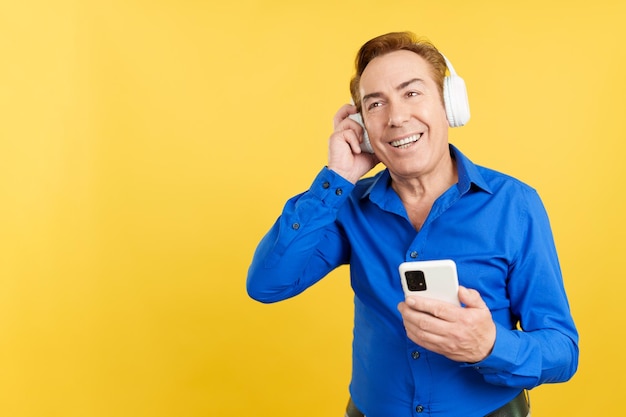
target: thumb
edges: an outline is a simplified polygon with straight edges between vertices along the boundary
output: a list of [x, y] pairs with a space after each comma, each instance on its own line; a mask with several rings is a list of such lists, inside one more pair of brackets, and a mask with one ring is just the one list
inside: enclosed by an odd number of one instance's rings
[[480, 295], [478, 291], [461, 286], [459, 286], [459, 301], [464, 305], [469, 308], [487, 308], [486, 304]]

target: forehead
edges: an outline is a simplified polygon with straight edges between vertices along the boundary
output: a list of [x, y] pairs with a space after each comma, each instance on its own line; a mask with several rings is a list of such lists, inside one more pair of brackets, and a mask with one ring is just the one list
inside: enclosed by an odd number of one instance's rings
[[380, 90], [384, 90], [388, 88], [394, 89], [402, 83], [412, 79], [421, 79], [425, 84], [435, 83], [431, 66], [427, 61], [417, 54], [411, 51], [405, 50], [399, 50], [374, 58], [367, 66], [363, 72], [360, 79], [360, 88], [361, 96]]

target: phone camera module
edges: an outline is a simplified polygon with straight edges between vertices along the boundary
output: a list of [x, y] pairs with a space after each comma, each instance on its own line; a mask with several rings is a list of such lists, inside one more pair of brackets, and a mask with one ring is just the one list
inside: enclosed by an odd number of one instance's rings
[[408, 288], [411, 291], [423, 291], [427, 289], [425, 279], [424, 272], [420, 270], [415, 271], [406, 271], [405, 274], [406, 279]]

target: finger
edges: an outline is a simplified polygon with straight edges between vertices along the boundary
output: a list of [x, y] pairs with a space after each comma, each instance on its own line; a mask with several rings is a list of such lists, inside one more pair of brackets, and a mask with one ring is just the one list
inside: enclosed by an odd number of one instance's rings
[[398, 306], [402, 316], [405, 329], [408, 337], [416, 343], [426, 347], [435, 345], [442, 342], [445, 337], [449, 336], [449, 328], [450, 324], [446, 321], [435, 317], [431, 314], [415, 310], [408, 306], [407, 302], [401, 302]]
[[345, 104], [338, 110], [333, 119], [334, 127], [336, 131], [339, 125], [339, 124], [347, 118], [352, 114], [356, 114], [357, 113], [356, 106], [355, 106], [351, 104]]
[[447, 302], [419, 296], [411, 296], [406, 299], [407, 305], [411, 308], [441, 320], [452, 321], [456, 316], [452, 311], [455, 306]]
[[332, 136], [337, 139], [341, 139], [349, 144], [354, 154], [361, 154], [361, 149], [360, 144], [363, 139], [364, 131], [363, 127], [359, 123], [349, 118], [342, 120], [336, 128]]
[[[344, 129], [346, 130], [337, 131], [332, 134], [330, 138], [330, 144], [331, 150], [334, 143], [347, 143], [351, 150], [353, 154], [357, 154], [361, 152], [358, 135], [354, 130], [350, 129]], [[345, 146], [344, 144], [340, 146]]]
[[478, 308], [483, 309], [488, 307], [480, 295], [478, 291], [461, 286], [459, 288], [459, 301], [469, 308]]

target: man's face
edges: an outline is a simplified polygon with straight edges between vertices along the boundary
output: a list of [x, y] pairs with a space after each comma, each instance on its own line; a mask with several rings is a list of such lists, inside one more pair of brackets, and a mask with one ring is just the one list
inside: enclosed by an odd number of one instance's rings
[[360, 92], [362, 99], [362, 114], [370, 140], [377, 156], [395, 177], [411, 178], [435, 172], [445, 158], [449, 157], [448, 142], [448, 123], [441, 95], [432, 75], [432, 68], [423, 58], [411, 51], [399, 50], [373, 59], [366, 67], [360, 78]]

